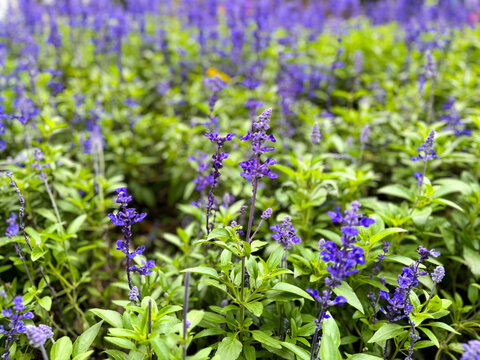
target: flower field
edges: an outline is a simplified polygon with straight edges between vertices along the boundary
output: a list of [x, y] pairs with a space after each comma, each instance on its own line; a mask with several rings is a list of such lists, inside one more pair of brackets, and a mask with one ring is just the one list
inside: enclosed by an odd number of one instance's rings
[[229, 360], [281, 359], [294, 360], [406, 360], [480, 359], [480, 1], [336, 0], [62, 0], [52, 1], [20, 0], [13, 2], [0, 22], [0, 228], [0, 359]]

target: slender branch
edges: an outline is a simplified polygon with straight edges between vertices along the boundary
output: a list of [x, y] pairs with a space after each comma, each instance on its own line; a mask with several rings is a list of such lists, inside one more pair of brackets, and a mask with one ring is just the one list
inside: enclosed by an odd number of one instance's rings
[[184, 284], [185, 288], [184, 294], [183, 309], [183, 342], [184, 340], [183, 347], [183, 360], [186, 360], [187, 354], [187, 316], [189, 304], [189, 286], [191, 273], [188, 270], [185, 274]]
[[[13, 179], [13, 174], [9, 171], [5, 173], [10, 180], [10, 185], [14, 187], [16, 193], [19, 199], [20, 205], [19, 218], [20, 230], [22, 231], [26, 245], [32, 251], [33, 249], [31, 245], [29, 237], [25, 230], [24, 218], [25, 210], [25, 201], [23, 196], [17, 184]], [[60, 315], [64, 324], [69, 332], [71, 330], [69, 324], [65, 317], [64, 312], [59, 300], [53, 287], [47, 279], [43, 270], [40, 264], [37, 267], [37, 268], [49, 290], [59, 310]]]

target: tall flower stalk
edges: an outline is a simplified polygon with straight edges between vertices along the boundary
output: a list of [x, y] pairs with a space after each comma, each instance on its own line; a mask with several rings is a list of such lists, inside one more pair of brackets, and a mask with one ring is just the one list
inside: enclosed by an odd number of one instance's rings
[[[411, 328], [410, 336], [411, 340], [406, 360], [411, 360], [413, 355], [413, 348], [416, 341], [420, 338], [416, 331], [416, 326], [410, 315], [413, 309], [413, 306], [410, 302], [409, 297], [411, 292], [419, 283], [419, 276], [424, 275], [428, 273], [420, 270], [421, 263], [431, 257], [438, 257], [440, 254], [433, 249], [429, 250], [420, 245], [417, 251], [420, 255], [419, 259], [407, 267], [404, 267], [402, 273], [397, 280], [398, 286], [391, 298], [390, 295], [387, 291], [380, 291], [380, 296], [389, 304], [385, 307], [379, 308], [385, 315], [390, 323], [406, 318]], [[384, 359], [388, 360], [388, 341], [387, 341], [384, 348]], [[441, 280], [439, 276], [436, 280]]]
[[211, 214], [214, 207], [215, 201], [215, 197], [214, 192], [216, 187], [218, 187], [221, 174], [219, 170], [223, 168], [223, 160], [228, 158], [229, 154], [221, 151], [226, 141], [231, 141], [236, 134], [230, 133], [225, 136], [226, 137], [221, 137], [218, 133], [214, 132], [205, 135], [211, 142], [216, 144], [216, 150], [215, 154], [211, 157], [211, 165], [210, 178], [211, 184], [210, 189], [208, 195], [208, 201], [206, 211], [206, 228], [207, 236], [213, 229], [214, 223], [210, 221]]
[[423, 160], [423, 169], [422, 173], [416, 173], [415, 176], [417, 180], [419, 188], [419, 195], [421, 195], [428, 162], [434, 159], [439, 159], [434, 149], [435, 137], [435, 131], [432, 129], [425, 140], [424, 144], [417, 149], [419, 153], [418, 156], [410, 158], [413, 161], [418, 161]]
[[[288, 251], [292, 246], [301, 242], [301, 238], [297, 234], [296, 230], [293, 226], [291, 221], [291, 217], [287, 215], [284, 218], [281, 223], [269, 228], [275, 232], [271, 237], [284, 247], [284, 255], [281, 261], [281, 266], [284, 268], [288, 268], [287, 263], [287, 255]], [[280, 314], [279, 331], [283, 340], [284, 336], [284, 308], [282, 303], [280, 310]], [[281, 282], [283, 282], [283, 273], [281, 276]], [[265, 212], [262, 215], [262, 220], [263, 220]]]
[[359, 233], [358, 226], [368, 227], [376, 222], [372, 218], [364, 217], [359, 212], [361, 205], [358, 201], [352, 201], [350, 210], [345, 210], [343, 215], [339, 212], [328, 211], [328, 214], [331, 218], [333, 222], [342, 224], [341, 230], [342, 234], [340, 247], [333, 241], [322, 242], [321, 247], [322, 247], [321, 256], [324, 262], [329, 264], [326, 268], [329, 274], [325, 279], [325, 287], [321, 295], [318, 290], [307, 289], [307, 291], [317, 303], [317, 307], [316, 326], [311, 345], [310, 355], [310, 359], [314, 360], [318, 352], [319, 334], [322, 327], [323, 319], [328, 318], [327, 309], [331, 306], [338, 305], [342, 305], [347, 301], [344, 297], [338, 296], [332, 301], [333, 289], [337, 287], [350, 275], [358, 272], [357, 265], [365, 265], [364, 251], [361, 247], [355, 246], [356, 238]]
[[120, 204], [121, 208], [116, 214], [110, 213], [108, 215], [114, 225], [120, 226], [123, 236], [123, 240], [117, 240], [117, 249], [123, 252], [126, 256], [126, 264], [125, 269], [127, 276], [128, 285], [131, 292], [129, 296], [133, 298], [133, 294], [132, 291], [134, 287], [132, 282], [131, 273], [134, 272], [146, 276], [150, 275], [153, 271], [151, 269], [156, 266], [153, 260], [146, 261], [142, 266], [131, 265], [131, 261], [138, 255], [141, 255], [145, 249], [145, 246], [140, 246], [135, 250], [131, 252], [130, 249], [131, 243], [133, 242], [132, 225], [141, 221], [146, 217], [147, 213], [137, 213], [136, 208], [128, 208], [129, 203], [133, 201], [133, 197], [128, 193], [127, 188], [124, 187], [116, 189], [117, 197], [116, 202]]
[[[272, 112], [271, 107], [262, 112], [257, 121], [252, 123], [252, 130], [240, 139], [244, 141], [250, 140], [252, 144], [253, 157], [239, 164], [242, 169], [241, 176], [252, 184], [252, 196], [246, 236], [246, 241], [250, 243], [253, 239], [251, 237], [254, 214], [255, 204], [258, 186], [258, 182], [262, 177], [277, 178], [276, 174], [271, 172], [270, 166], [275, 164], [276, 160], [268, 158], [262, 163], [261, 156], [267, 152], [274, 150], [273, 147], [264, 146], [267, 141], [276, 142], [276, 140], [272, 134], [266, 135], [270, 127], [269, 124]], [[240, 292], [240, 298], [244, 302], [245, 272], [245, 256], [243, 256], [241, 262], [241, 272], [242, 276]], [[243, 329], [245, 317], [245, 307], [240, 303], [241, 310], [240, 321], [241, 330], [240, 333], [240, 339], [243, 339]]]

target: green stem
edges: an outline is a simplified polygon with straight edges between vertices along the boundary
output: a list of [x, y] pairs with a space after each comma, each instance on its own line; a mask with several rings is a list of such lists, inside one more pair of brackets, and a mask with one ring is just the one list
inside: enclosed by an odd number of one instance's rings
[[[240, 299], [240, 328], [239, 337], [243, 346], [243, 333], [245, 317], [245, 308], [243, 304], [244, 300], [245, 275], [245, 255], [243, 255], [241, 261], [241, 274], [242, 278], [241, 282]], [[258, 186], [257, 178], [254, 178], [252, 183], [253, 187], [252, 198], [250, 209], [248, 225], [246, 237], [248, 243], [250, 243], [250, 237], [252, 228], [256, 197], [257, 191], [257, 184]], [[259, 162], [259, 157], [257, 154], [257, 165]]]

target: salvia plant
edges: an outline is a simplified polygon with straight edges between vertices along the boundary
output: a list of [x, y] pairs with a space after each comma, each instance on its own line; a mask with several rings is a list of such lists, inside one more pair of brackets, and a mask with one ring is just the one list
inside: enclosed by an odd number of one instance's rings
[[0, 353], [2, 359], [84, 360], [88, 359], [139, 360], [249, 360], [260, 359], [313, 360], [480, 359], [480, 166], [479, 45], [480, 1], [268, 0], [110, 0], [6, 1], [0, 2], [0, 222]]

